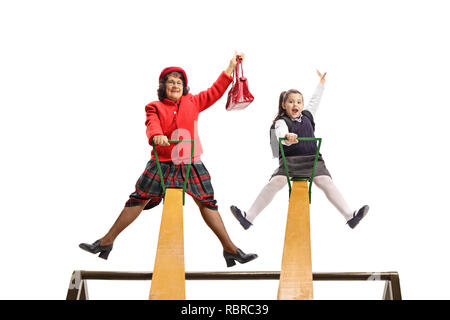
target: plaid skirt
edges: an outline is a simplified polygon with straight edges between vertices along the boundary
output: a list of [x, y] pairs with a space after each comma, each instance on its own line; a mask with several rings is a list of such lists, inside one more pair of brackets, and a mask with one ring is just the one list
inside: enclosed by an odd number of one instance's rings
[[[145, 169], [135, 185], [135, 191], [130, 195], [128, 200], [125, 205], [127, 207], [137, 206], [149, 200], [143, 210], [151, 209], [159, 204], [163, 198], [161, 182], [160, 176], [158, 172], [157, 164], [155, 160], [150, 160], [147, 164]], [[207, 207], [214, 210], [218, 210], [217, 202], [214, 198], [214, 191], [211, 182], [211, 178], [209, 172], [201, 161], [192, 163], [185, 192], [190, 195]], [[160, 162], [162, 174], [166, 188], [183, 188], [186, 173], [188, 168], [188, 164], [184, 164], [176, 165], [171, 162]]]

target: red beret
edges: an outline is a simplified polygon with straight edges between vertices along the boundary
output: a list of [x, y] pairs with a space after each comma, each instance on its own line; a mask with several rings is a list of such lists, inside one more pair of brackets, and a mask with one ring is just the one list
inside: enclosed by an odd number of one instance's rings
[[165, 76], [169, 73], [174, 72], [178, 72], [182, 73], [182, 74], [184, 78], [186, 83], [185, 84], [187, 87], [188, 81], [185, 71], [182, 68], [178, 67], [166, 67], [168, 68], [163, 69], [159, 77], [159, 82], [161, 82], [164, 77]]

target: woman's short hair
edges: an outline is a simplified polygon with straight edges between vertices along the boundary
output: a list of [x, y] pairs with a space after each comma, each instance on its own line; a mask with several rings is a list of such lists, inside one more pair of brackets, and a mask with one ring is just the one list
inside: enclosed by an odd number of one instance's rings
[[167, 98], [166, 91], [166, 82], [168, 78], [170, 75], [179, 77], [182, 80], [183, 84], [183, 95], [185, 95], [190, 92], [189, 91], [190, 89], [186, 84], [185, 78], [181, 72], [174, 71], [167, 74], [163, 77], [159, 84], [159, 86], [157, 90], [158, 98], [161, 102], [162, 101]]

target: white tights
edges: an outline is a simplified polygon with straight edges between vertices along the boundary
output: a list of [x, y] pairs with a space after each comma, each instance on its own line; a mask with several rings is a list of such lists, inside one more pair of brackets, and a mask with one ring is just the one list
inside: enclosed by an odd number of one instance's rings
[[[287, 177], [278, 175], [272, 178], [263, 188], [251, 207], [246, 213], [247, 214], [246, 219], [252, 223], [259, 213], [270, 204], [274, 197], [287, 183]], [[314, 177], [313, 181], [316, 186], [323, 191], [328, 199], [344, 217], [347, 221], [353, 217], [353, 211], [349, 206], [338, 189], [337, 188], [330, 177], [326, 175], [323, 175]]]

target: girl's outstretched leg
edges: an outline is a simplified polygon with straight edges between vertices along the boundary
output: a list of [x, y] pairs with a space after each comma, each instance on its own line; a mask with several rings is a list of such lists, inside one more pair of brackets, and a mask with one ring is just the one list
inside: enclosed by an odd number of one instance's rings
[[273, 199], [276, 194], [287, 184], [287, 180], [285, 176], [274, 176], [263, 188], [258, 196], [246, 214], [246, 219], [253, 223], [254, 219], [268, 206]]
[[343, 197], [341, 193], [335, 185], [333, 181], [330, 176], [324, 175], [319, 176], [315, 176], [313, 181], [316, 186], [323, 191], [328, 199], [333, 205], [342, 215], [347, 221], [353, 217], [353, 210], [349, 206], [345, 199]]

